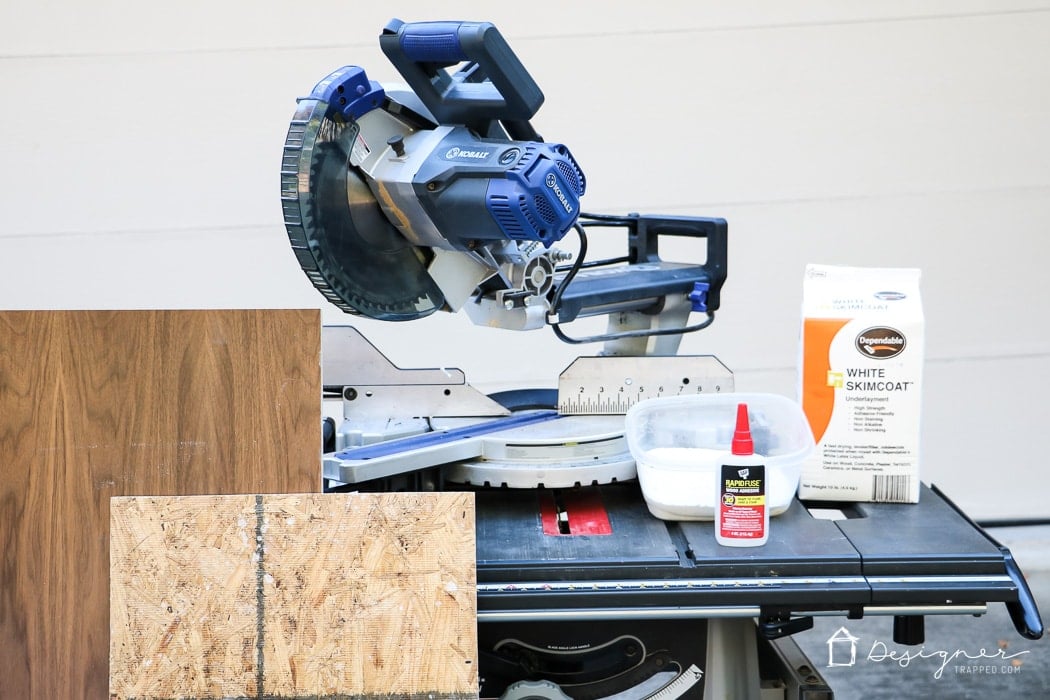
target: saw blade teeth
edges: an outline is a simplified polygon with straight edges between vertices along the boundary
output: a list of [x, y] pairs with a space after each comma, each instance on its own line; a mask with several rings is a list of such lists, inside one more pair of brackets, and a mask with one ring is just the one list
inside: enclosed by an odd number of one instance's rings
[[423, 317], [444, 306], [444, 298], [426, 271], [425, 261], [377, 210], [367, 216], [368, 240], [361, 236], [350, 203], [350, 187], [359, 187], [371, 199], [371, 193], [349, 162], [349, 153], [357, 132], [357, 123], [333, 121], [324, 117], [327, 106], [324, 102], [303, 100], [289, 128], [282, 159], [281, 182], [282, 207], [287, 235], [300, 266], [312, 284], [329, 302], [348, 313], [387, 320], [409, 320]]

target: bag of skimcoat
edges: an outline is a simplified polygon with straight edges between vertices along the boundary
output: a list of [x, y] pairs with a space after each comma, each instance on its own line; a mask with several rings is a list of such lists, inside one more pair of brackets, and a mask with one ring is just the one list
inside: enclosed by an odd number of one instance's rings
[[800, 400], [816, 440], [816, 451], [802, 466], [798, 496], [803, 499], [882, 502], [918, 502], [921, 389], [924, 357], [923, 318], [919, 289], [920, 271], [916, 269], [867, 268], [808, 265], [804, 276], [800, 374]]

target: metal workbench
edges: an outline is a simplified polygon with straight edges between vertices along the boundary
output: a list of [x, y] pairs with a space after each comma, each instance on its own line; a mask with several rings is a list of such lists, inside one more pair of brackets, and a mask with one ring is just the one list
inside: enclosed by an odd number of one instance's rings
[[[980, 615], [993, 603], [1006, 603], [1017, 631], [1030, 640], [1042, 636], [1042, 621], [1013, 555], [991, 538], [936, 489], [923, 486], [918, 504], [805, 504], [796, 500], [786, 512], [771, 519], [769, 543], [756, 548], [728, 548], [716, 544], [712, 522], [662, 522], [649, 514], [636, 481], [566, 490], [478, 490], [477, 495], [478, 612], [484, 697], [497, 697], [509, 683], [522, 678], [557, 678], [574, 700], [588, 698], [761, 697], [770, 692], [776, 697], [831, 697], [831, 692], [811, 667], [799, 678], [799, 653], [789, 635], [809, 628], [815, 615], [893, 616], [896, 643], [921, 644], [924, 616], [936, 614]], [[671, 690], [648, 692], [640, 682], [660, 669], [677, 683]], [[817, 510], [834, 512], [834, 519], [813, 516]]]

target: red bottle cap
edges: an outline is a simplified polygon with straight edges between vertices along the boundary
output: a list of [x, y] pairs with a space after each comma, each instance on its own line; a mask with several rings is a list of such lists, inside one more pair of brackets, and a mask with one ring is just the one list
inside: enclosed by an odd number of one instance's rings
[[753, 442], [751, 436], [749, 422], [747, 405], [743, 403], [739, 403], [737, 409], [737, 416], [734, 436], [732, 442], [731, 451], [733, 455], [737, 455], [746, 456], [754, 454]]

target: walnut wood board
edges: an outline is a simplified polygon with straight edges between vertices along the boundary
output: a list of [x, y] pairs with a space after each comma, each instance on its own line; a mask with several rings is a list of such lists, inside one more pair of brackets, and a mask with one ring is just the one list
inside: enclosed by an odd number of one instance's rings
[[320, 491], [320, 313], [316, 310], [210, 310], [206, 311], [0, 311], [0, 676], [4, 698], [104, 698], [108, 694], [109, 610], [109, 505], [111, 496]]
[[111, 601], [110, 692], [112, 698], [394, 698], [465, 699], [478, 697], [476, 616], [475, 523], [473, 493], [384, 493], [114, 498], [111, 507]]

